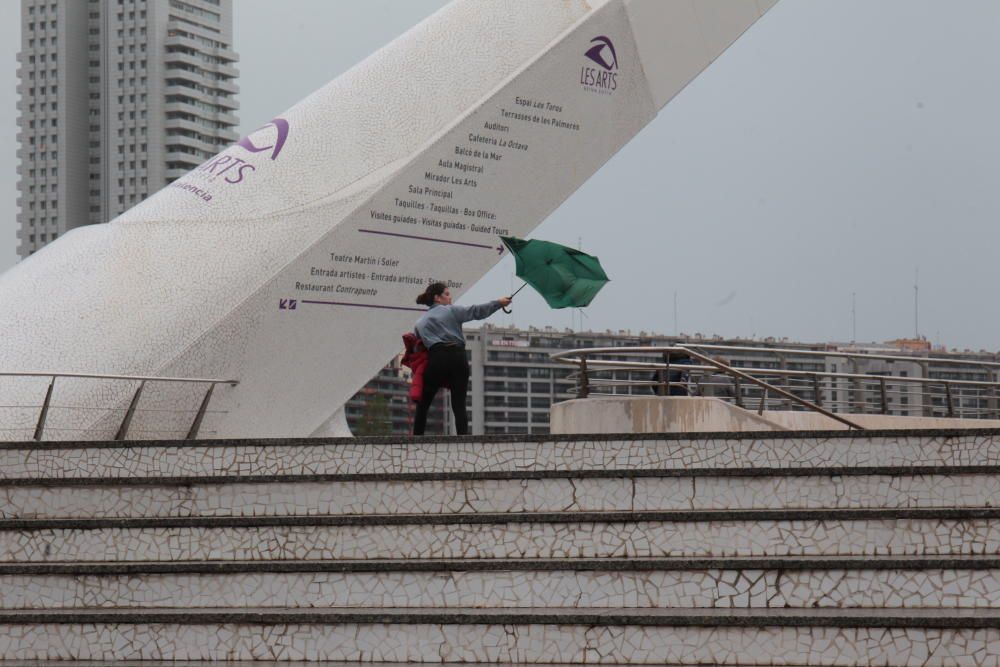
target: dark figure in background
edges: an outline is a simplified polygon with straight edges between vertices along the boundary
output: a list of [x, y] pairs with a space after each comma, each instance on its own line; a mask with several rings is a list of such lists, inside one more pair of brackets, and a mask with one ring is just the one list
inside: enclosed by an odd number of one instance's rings
[[[688, 384], [690, 377], [688, 372], [682, 368], [674, 368], [677, 366], [692, 365], [693, 361], [689, 355], [682, 353], [668, 353], [670, 368], [666, 378], [669, 383], [669, 390], [666, 395], [671, 396], [689, 396]], [[652, 388], [655, 395], [664, 396], [663, 380], [664, 370], [654, 372], [650, 379], [657, 383]]]
[[417, 322], [414, 331], [428, 350], [429, 359], [424, 371], [422, 396], [418, 403], [414, 422], [413, 435], [424, 435], [428, 412], [439, 388], [446, 385], [450, 388], [457, 435], [465, 435], [469, 433], [466, 406], [469, 371], [462, 324], [468, 321], [484, 319], [512, 302], [509, 296], [487, 303], [469, 307], [452, 304], [451, 292], [444, 283], [431, 283], [415, 301], [430, 308]]
[[[724, 399], [731, 402], [735, 397], [735, 386], [733, 381], [733, 377], [721, 371], [706, 372], [698, 379], [697, 386], [697, 395], [704, 397], [708, 397]], [[725, 358], [717, 355], [713, 360], [728, 366], [730, 362]]]

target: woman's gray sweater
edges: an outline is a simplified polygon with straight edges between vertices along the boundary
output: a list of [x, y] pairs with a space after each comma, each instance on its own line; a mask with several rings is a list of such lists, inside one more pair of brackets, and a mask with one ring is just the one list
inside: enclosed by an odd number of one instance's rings
[[500, 302], [495, 300], [488, 303], [470, 306], [434, 304], [417, 322], [414, 331], [428, 349], [437, 343], [458, 344], [464, 345], [465, 341], [462, 329], [462, 324], [469, 321], [484, 319], [501, 308]]

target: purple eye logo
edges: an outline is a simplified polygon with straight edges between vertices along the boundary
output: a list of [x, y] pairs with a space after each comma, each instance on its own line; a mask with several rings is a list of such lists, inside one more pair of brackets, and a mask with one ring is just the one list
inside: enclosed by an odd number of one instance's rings
[[583, 55], [598, 67], [587, 64], [581, 67], [580, 82], [584, 89], [590, 92], [603, 95], [611, 95], [617, 88], [617, 79], [619, 64], [616, 51], [611, 39], [606, 36], [599, 36], [590, 40], [590, 45]]
[[[230, 148], [199, 167], [192, 173], [209, 182], [214, 182], [220, 179], [230, 185], [241, 183], [258, 169], [244, 157], [237, 157], [238, 152]], [[275, 160], [281, 152], [289, 135], [289, 124], [285, 119], [276, 118], [239, 140], [235, 146], [254, 154], [270, 150], [270, 160]]]
[[[616, 52], [610, 39], [605, 36], [599, 36], [591, 40], [591, 44], [597, 44], [589, 49], [585, 54], [585, 56], [600, 66], [605, 70], [610, 71], [614, 69], [618, 69], [618, 64]], [[610, 60], [606, 56], [610, 54]]]
[[[256, 153], [271, 150], [270, 160], [275, 160], [280, 153], [284, 145], [289, 133], [289, 123], [284, 119], [280, 118], [276, 118], [256, 130], [245, 137], [241, 138], [237, 145], [252, 153]], [[267, 133], [267, 137], [272, 139], [269, 144], [267, 138], [261, 137], [256, 140], [263, 145], [258, 145], [250, 138], [261, 133], [271, 127], [275, 128], [276, 136], [272, 136], [272, 133]]]

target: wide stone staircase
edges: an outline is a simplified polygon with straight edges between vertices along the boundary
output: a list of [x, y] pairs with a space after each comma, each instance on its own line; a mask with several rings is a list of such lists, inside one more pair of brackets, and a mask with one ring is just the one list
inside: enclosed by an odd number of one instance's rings
[[256, 661], [575, 663], [696, 665], [1000, 665], [1000, 431], [844, 432], [325, 440], [10, 444], [0, 446], [0, 657], [13, 664], [66, 664], [53, 661]]

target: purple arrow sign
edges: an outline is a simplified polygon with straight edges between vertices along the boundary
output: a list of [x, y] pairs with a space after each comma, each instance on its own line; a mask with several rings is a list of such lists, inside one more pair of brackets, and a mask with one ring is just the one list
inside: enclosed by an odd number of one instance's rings
[[301, 303], [308, 304], [342, 306], [378, 309], [396, 310], [422, 312], [426, 310], [425, 308], [418, 308], [372, 304], [342, 302], [314, 300], [302, 300]]
[[486, 244], [479, 244], [475, 243], [441, 239], [430, 237], [365, 229], [358, 229], [359, 232], [364, 233], [391, 236], [433, 242], [466, 246], [495, 250], [502, 255], [504, 250], [504, 245], [494, 246]]

